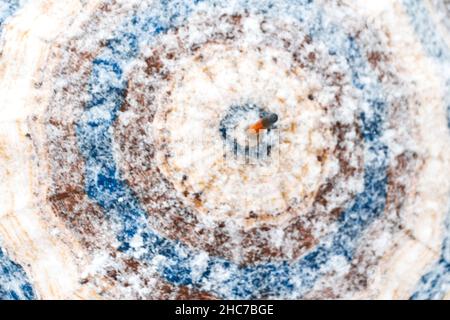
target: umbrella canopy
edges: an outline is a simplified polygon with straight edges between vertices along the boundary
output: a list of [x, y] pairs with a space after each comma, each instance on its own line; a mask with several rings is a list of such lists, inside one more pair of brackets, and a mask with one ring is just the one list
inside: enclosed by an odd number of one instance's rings
[[0, 78], [0, 255], [0, 262], [16, 272], [0, 271], [0, 298], [205, 298], [250, 299], [271, 298], [387, 298], [447, 298], [449, 252], [450, 136], [449, 130], [450, 82], [450, 11], [443, 3], [411, 1], [236, 1], [232, 4], [221, 1], [89, 1], [87, 5], [78, 0], [42, 1], [8, 1], [0, 10], [1, 35]]

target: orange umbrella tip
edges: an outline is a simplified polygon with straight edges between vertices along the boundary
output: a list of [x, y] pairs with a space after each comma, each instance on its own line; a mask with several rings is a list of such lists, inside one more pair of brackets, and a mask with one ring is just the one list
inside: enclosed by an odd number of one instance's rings
[[277, 114], [273, 113], [270, 114], [260, 119], [256, 122], [253, 124], [249, 126], [249, 131], [257, 133], [260, 131], [258, 130], [266, 129], [270, 128], [274, 123], [278, 121], [278, 117]]

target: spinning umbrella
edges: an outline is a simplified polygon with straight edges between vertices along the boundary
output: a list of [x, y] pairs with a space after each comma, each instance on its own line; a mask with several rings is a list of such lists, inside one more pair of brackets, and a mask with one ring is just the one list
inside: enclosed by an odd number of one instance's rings
[[450, 252], [449, 241], [450, 142], [449, 121], [450, 92], [449, 7], [445, 2], [433, 1], [198, 1], [44, 1], [5, 1], [1, 8], [0, 109], [0, 264], [0, 297], [5, 298], [200, 298], [204, 299], [331, 298], [448, 298]]

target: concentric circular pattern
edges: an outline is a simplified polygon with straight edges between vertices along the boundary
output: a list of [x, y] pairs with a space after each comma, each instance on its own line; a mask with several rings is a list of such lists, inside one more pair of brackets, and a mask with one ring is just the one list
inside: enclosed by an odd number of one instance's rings
[[[271, 25], [257, 16], [225, 15], [219, 13], [206, 21], [193, 17], [194, 23], [161, 37], [162, 47], [152, 46], [151, 54], [142, 56], [143, 65], [139, 64], [128, 82], [127, 96], [115, 123], [115, 139], [119, 146], [117, 162], [122, 174], [155, 224], [178, 238], [183, 233], [183, 241], [216, 255], [246, 263], [278, 257], [295, 259], [328, 231], [328, 225], [339, 217], [345, 205], [362, 187], [362, 150], [361, 135], [352, 109], [343, 120], [342, 101], [354, 104], [357, 95], [351, 87], [350, 80], [326, 52], [323, 58], [312, 47], [312, 40], [304, 35], [296, 41], [298, 25], [286, 30], [284, 42], [267, 30], [285, 30], [289, 26]], [[261, 133], [261, 153], [265, 139], [272, 138], [271, 155], [257, 158], [258, 149], [253, 147], [246, 160], [243, 146], [252, 144], [245, 127], [259, 119], [261, 110], [248, 104], [278, 113], [280, 120], [271, 135]], [[199, 43], [186, 38], [209, 26], [213, 33]], [[250, 37], [254, 38], [252, 46], [246, 49], [240, 44]], [[320, 90], [324, 83], [329, 83], [329, 90]], [[228, 142], [236, 142], [236, 153]], [[304, 49], [308, 42], [311, 47], [308, 52]], [[321, 70], [333, 65], [335, 70]], [[173, 47], [172, 42], [183, 46]]]
[[[383, 0], [376, 6], [354, 1], [237, 1], [233, 6], [217, 1], [138, 1], [96, 2], [75, 14], [75, 5], [66, 11], [75, 20], [43, 50], [44, 62], [32, 75], [34, 88], [26, 95], [34, 109], [24, 106], [27, 132], [26, 141], [33, 155], [27, 160], [39, 181], [29, 186], [44, 229], [68, 257], [60, 264], [73, 266], [66, 278], [72, 290], [65, 295], [111, 298], [375, 298], [444, 297], [447, 278], [443, 277], [428, 289], [424, 275], [432, 269], [448, 268], [445, 222], [448, 206], [450, 162], [447, 105], [448, 79], [442, 79], [438, 68], [450, 69], [449, 49], [441, 47], [442, 60], [433, 59], [421, 38], [414, 14], [420, 9]], [[250, 131], [251, 125], [270, 115], [274, 121], [261, 131]], [[28, 273], [37, 273], [31, 261]]]

